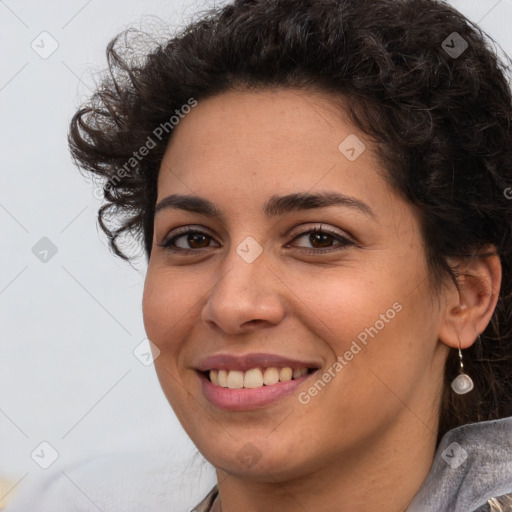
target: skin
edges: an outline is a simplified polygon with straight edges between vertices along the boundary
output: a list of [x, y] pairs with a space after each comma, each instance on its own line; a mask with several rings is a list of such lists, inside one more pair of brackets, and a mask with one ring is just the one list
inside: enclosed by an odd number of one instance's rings
[[[171, 194], [194, 194], [210, 200], [224, 213], [224, 220], [176, 209], [163, 209], [155, 215], [155, 233], [143, 297], [144, 324], [149, 338], [162, 352], [154, 362], [162, 389], [188, 435], [208, 461], [216, 467], [220, 493], [213, 510], [257, 512], [304, 510], [320, 512], [404, 511], [428, 474], [434, 456], [444, 364], [450, 348], [468, 348], [489, 322], [496, 304], [502, 270], [497, 257], [474, 261], [467, 269], [473, 277], [462, 278], [460, 293], [448, 279], [439, 292], [430, 287], [417, 210], [388, 186], [378, 170], [382, 168], [367, 137], [348, 121], [344, 110], [323, 93], [280, 89], [256, 91], [231, 91], [199, 102], [174, 130], [159, 172], [157, 203]], [[364, 329], [374, 325], [397, 302], [403, 307], [308, 404], [301, 404], [295, 392], [268, 406], [252, 411], [227, 411], [217, 408], [204, 397], [195, 366], [201, 358], [225, 351], [237, 355], [259, 352], [321, 362], [320, 375], [327, 371]], [[291, 212], [269, 219], [262, 211], [263, 204], [273, 195], [331, 191], [353, 196], [371, 207], [374, 217], [340, 205]], [[184, 236], [175, 241], [179, 247], [197, 251], [184, 256], [159, 246], [182, 226], [193, 226], [210, 236], [195, 242]], [[349, 161], [337, 147], [349, 134], [355, 134], [367, 147], [354, 161]], [[248, 235], [256, 239], [264, 252], [249, 264], [235, 250]], [[342, 246], [336, 238], [310, 239], [309, 230], [321, 225], [356, 243]], [[256, 455], [249, 465], [238, 456], [248, 442]], [[317, 376], [298, 389], [307, 391]], [[323, 254], [322, 247], [338, 248]], [[317, 254], [304, 254], [308, 247]]]

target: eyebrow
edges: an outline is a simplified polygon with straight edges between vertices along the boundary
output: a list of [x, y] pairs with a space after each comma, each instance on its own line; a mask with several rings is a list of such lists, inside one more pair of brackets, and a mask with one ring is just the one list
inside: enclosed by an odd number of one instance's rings
[[[279, 196], [275, 195], [271, 196], [264, 206], [263, 211], [266, 216], [271, 217], [279, 216], [290, 212], [306, 210], [331, 206], [341, 206], [349, 208], [364, 214], [375, 219], [375, 214], [367, 204], [353, 197], [338, 193], [331, 192], [315, 193], [303, 192], [305, 193], [294, 193], [283, 196]], [[218, 219], [224, 221], [224, 216], [220, 210], [210, 201], [199, 196], [191, 195], [172, 194], [159, 201], [155, 207], [155, 215], [161, 211], [167, 209], [178, 209], [197, 213]]]

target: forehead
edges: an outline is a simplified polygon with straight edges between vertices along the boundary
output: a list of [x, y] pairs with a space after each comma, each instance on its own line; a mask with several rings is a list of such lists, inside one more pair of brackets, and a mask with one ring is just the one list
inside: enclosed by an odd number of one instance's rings
[[255, 91], [232, 91], [199, 101], [196, 107], [180, 121], [173, 131], [161, 167], [160, 182], [179, 177], [182, 173], [198, 179], [224, 175], [236, 170], [240, 174], [261, 178], [264, 170], [266, 180], [275, 181], [286, 179], [291, 183], [298, 177], [310, 176], [311, 186], [325, 175], [333, 166], [342, 167], [345, 173], [361, 176], [364, 165], [376, 169], [379, 165], [364, 135], [349, 121], [340, 101], [326, 95], [290, 89]]
[[399, 197], [389, 186], [384, 177], [385, 173], [370, 143], [362, 132], [350, 122], [342, 103], [327, 95], [287, 89], [258, 91], [232, 91], [199, 101], [196, 107], [182, 119], [174, 129], [163, 159], [158, 178], [158, 202], [172, 194], [202, 196], [226, 210], [257, 210], [262, 213], [271, 196], [311, 192], [336, 192], [370, 205], [374, 212], [396, 214], [393, 210]]

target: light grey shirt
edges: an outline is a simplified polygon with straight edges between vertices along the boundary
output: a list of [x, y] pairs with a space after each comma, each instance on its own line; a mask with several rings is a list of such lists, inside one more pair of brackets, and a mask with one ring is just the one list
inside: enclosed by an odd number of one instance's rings
[[[409, 506], [406, 512], [485, 512], [489, 511], [488, 500], [512, 493], [512, 416], [504, 419], [468, 424], [458, 427], [447, 432], [443, 437], [435, 454], [432, 466], [422, 486]], [[192, 509], [195, 512], [209, 512], [218, 494], [216, 485], [199, 505]]]
[[424, 483], [406, 512], [472, 512], [488, 510], [487, 503], [489, 499], [512, 493], [512, 417], [501, 419], [464, 425], [451, 430], [444, 435], [436, 452], [431, 469]]

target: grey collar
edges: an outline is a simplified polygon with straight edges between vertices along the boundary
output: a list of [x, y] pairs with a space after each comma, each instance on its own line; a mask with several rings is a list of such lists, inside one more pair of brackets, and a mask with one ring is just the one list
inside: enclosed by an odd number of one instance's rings
[[512, 493], [512, 417], [502, 419], [468, 424], [449, 430], [443, 437], [437, 449], [431, 469], [425, 481], [406, 512], [475, 512], [487, 504], [489, 499]]

